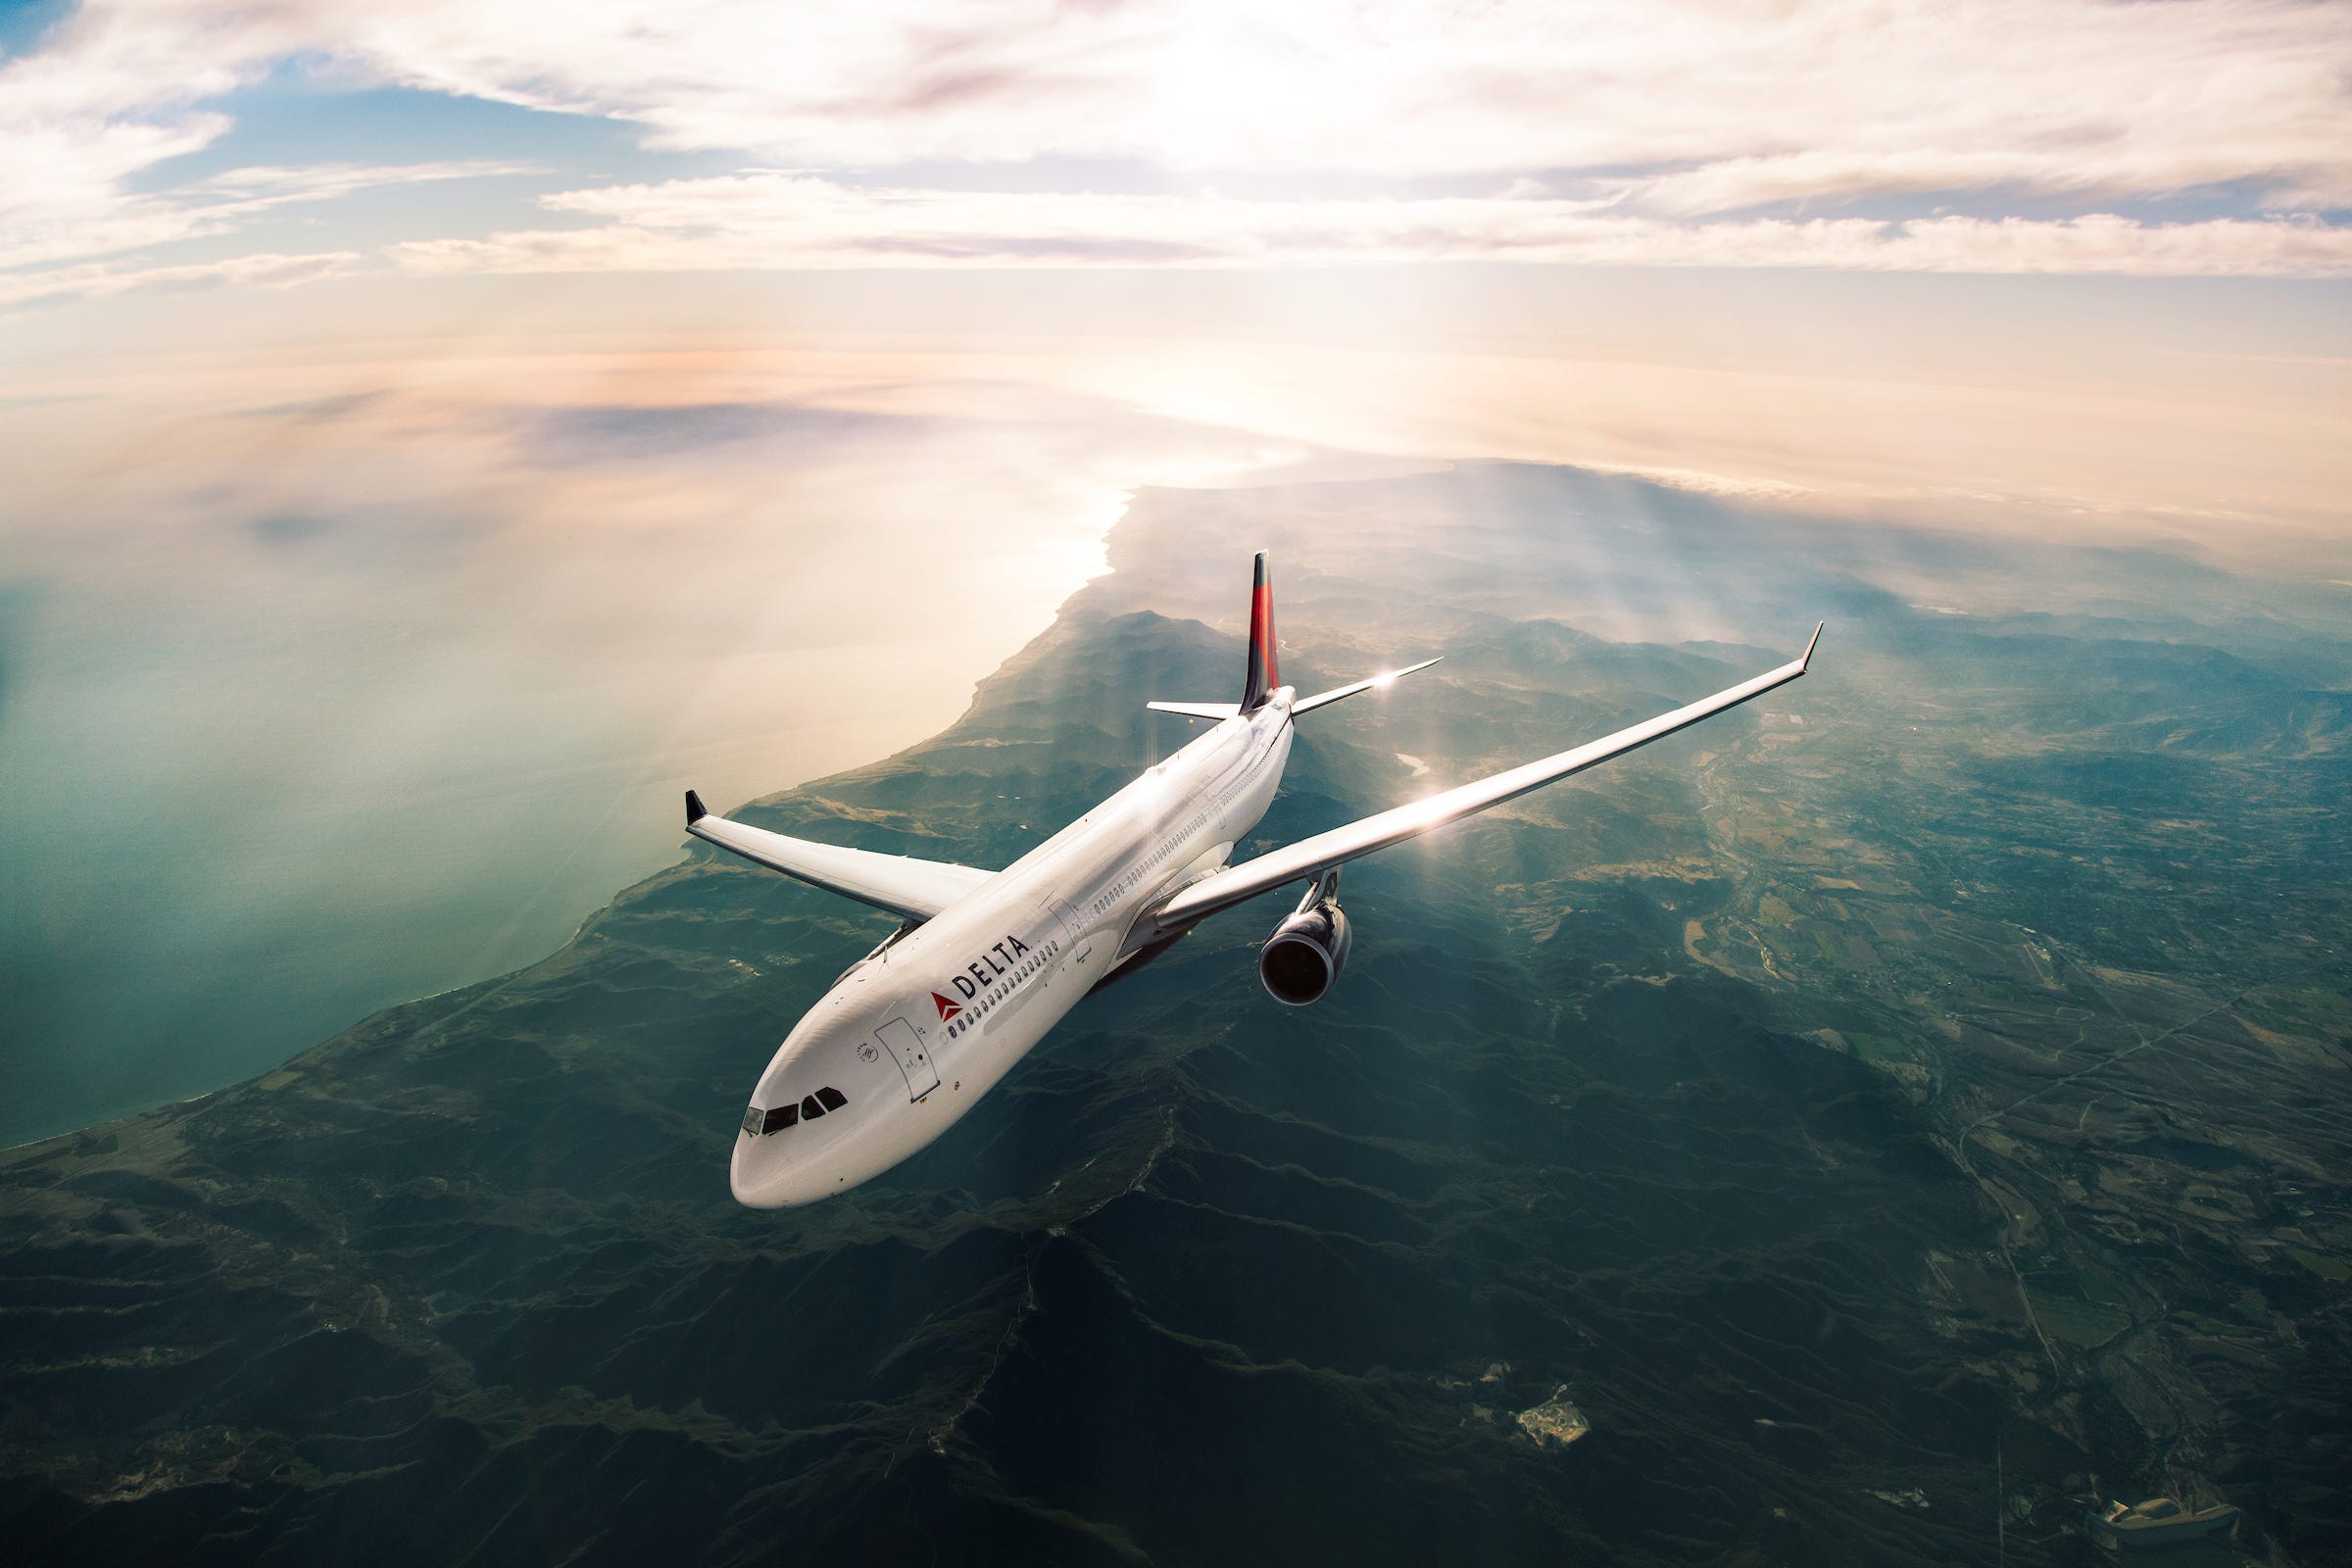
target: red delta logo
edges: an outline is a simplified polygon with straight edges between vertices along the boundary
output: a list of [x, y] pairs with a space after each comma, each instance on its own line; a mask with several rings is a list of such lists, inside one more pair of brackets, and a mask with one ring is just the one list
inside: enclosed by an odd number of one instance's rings
[[943, 1022], [953, 1019], [963, 1010], [962, 1004], [933, 991], [932, 998], [938, 1010], [939, 1020]]

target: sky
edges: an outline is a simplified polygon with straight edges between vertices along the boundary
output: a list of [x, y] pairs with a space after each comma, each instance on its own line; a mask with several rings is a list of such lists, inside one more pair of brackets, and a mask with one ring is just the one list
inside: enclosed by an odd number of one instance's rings
[[938, 729], [1082, 580], [1135, 488], [1368, 475], [1493, 456], [1577, 464], [1881, 525], [2156, 542], [2263, 569], [2348, 580], [2344, 501], [2352, 480], [2352, 7], [2332, 4], [1663, 0], [1642, 4], [855, 4], [41, 0], [0, 8], [0, 1013], [23, 1137], [257, 1071], [373, 1006], [528, 962], [618, 886], [676, 856], [679, 789], [729, 804], [872, 759]]
[[1491, 260], [1543, 264], [2326, 277], [2352, 270], [2352, 114], [2343, 85], [2352, 16], [2328, 3], [1994, 1], [1957, 6], [1880, 0], [1486, 4], [924, 3], [781, 7], [746, 0], [642, 6], [595, 0], [421, 0], [392, 9], [351, 0], [89, 0], [15, 11], [0, 100], [7, 299], [97, 297], [210, 278], [253, 284], [376, 272], [417, 275], [996, 265], [1178, 267]]
[[[1514, 454], [1803, 491], [1820, 504], [2027, 529], [2074, 518], [2306, 558], [2335, 531], [2352, 341], [2352, 7], [2262, 1], [1659, 0], [1655, 3], [1005, 3], [809, 5], [424, 0], [395, 8], [328, 0], [0, 0], [0, 397], [155, 397], [155, 378], [342, 359], [358, 391], [388, 363], [571, 352], [1016, 349], [1025, 374], [1194, 418], [1206, 410], [1287, 437], [1438, 457]], [[640, 395], [673, 397], [657, 366]]]

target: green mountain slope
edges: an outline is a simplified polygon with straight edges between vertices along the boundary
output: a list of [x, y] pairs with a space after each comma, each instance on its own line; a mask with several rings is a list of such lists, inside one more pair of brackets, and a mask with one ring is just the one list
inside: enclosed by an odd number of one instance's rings
[[[702, 852], [619, 896], [562, 952], [517, 975], [384, 1012], [252, 1085], [12, 1153], [0, 1170], [0, 1518], [34, 1558], [637, 1560], [1828, 1562], [2082, 1561], [2070, 1524], [2095, 1488], [2218, 1487], [2290, 1554], [2339, 1548], [2346, 1294], [2345, 1044], [2341, 700], [2254, 647], [2146, 639], [2062, 634], [1916, 610], [1892, 587], [1931, 544], [1979, 583], [2007, 579], [1966, 544], [1851, 536], [1563, 471], [1502, 466], [1403, 481], [1140, 499], [1114, 538], [1114, 564], [934, 742], [751, 808], [750, 819], [897, 852], [1007, 860], [1182, 739], [1144, 700], [1230, 695], [1248, 547], [1276, 547], [1286, 678], [1305, 688], [1444, 651], [1438, 669], [1313, 719], [1263, 839], [1276, 843], [1490, 765], [1521, 760], [1766, 668], [1830, 612], [1819, 673], [1753, 709], [1348, 873], [1357, 956], [1329, 1001], [1301, 1013], [1267, 1002], [1250, 966], [1274, 903], [1223, 917], [1072, 1019], [941, 1143], [864, 1189], [807, 1212], [747, 1213], [724, 1189], [736, 1112], [779, 1036], [889, 921]], [[1612, 642], [1579, 626], [1652, 612], [1685, 642]], [[2088, 600], [2139, 592], [2104, 561], [2072, 564]], [[1591, 1428], [1565, 1447], [1536, 1430], [1564, 1399]], [[2010, 575], [2049, 598], [2054, 557]]]

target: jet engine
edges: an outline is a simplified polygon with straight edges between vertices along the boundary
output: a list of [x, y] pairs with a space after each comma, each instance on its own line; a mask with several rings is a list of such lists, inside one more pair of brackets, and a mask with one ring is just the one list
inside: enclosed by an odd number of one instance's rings
[[1304, 1006], [1321, 999], [1341, 974], [1352, 944], [1350, 925], [1337, 899], [1338, 872], [1335, 868], [1317, 879], [1296, 910], [1277, 927], [1261, 949], [1259, 967], [1262, 985], [1277, 1003]]

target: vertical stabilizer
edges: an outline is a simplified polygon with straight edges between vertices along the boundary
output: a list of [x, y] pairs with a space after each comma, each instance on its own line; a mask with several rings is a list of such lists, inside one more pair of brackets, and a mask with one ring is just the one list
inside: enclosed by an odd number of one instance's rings
[[1240, 711], [1248, 713], [1261, 707], [1279, 683], [1268, 552], [1261, 551], [1255, 555], [1250, 629], [1248, 675]]

